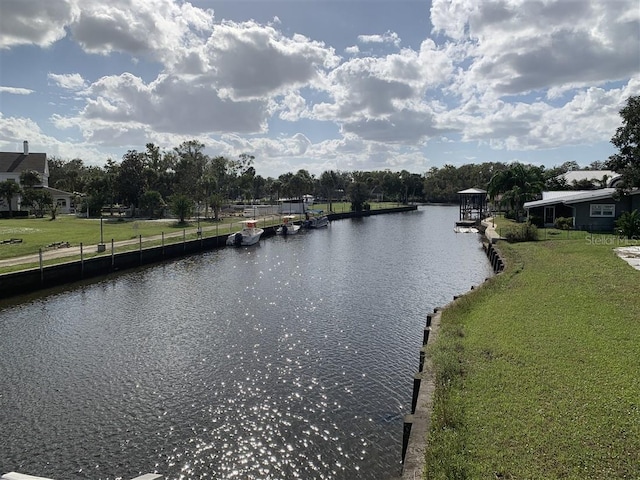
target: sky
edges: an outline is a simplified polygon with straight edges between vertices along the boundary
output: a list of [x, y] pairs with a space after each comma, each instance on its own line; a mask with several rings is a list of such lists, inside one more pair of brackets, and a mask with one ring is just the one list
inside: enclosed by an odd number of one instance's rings
[[609, 141], [622, 122], [619, 112], [630, 95], [640, 95], [640, 0], [191, 0], [0, 0], [0, 151], [21, 151], [26, 139], [30, 150], [66, 160], [81, 158], [86, 165], [104, 166], [108, 158], [119, 162], [129, 150], [145, 151], [147, 142], [168, 150], [193, 139], [205, 145], [204, 154], [235, 159], [242, 154], [253, 155], [256, 173], [268, 178], [304, 169], [315, 175], [330, 169], [344, 171], [391, 170], [422, 174], [434, 167], [494, 161], [531, 163], [549, 168], [572, 160], [584, 167], [595, 161], [604, 161], [617, 150]]

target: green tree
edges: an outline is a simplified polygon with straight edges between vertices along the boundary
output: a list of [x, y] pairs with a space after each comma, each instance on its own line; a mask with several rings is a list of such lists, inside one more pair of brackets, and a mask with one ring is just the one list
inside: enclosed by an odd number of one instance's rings
[[313, 187], [313, 178], [307, 170], [301, 169], [288, 179], [288, 189], [292, 197], [296, 198], [302, 201], [304, 195], [311, 192]]
[[0, 183], [0, 199], [4, 200], [8, 205], [9, 217], [13, 217], [12, 202], [13, 198], [20, 194], [22, 190], [19, 185], [14, 181], [10, 180], [6, 180]]
[[85, 192], [85, 180], [84, 176], [86, 168], [82, 160], [77, 158], [69, 161], [62, 160], [54, 157], [48, 160], [49, 174], [48, 185], [52, 187], [72, 193]]
[[49, 192], [44, 190], [41, 188], [35, 189], [34, 187], [41, 184], [42, 182], [40, 174], [36, 171], [32, 170], [26, 170], [20, 173], [20, 184], [22, 187], [22, 206], [31, 210], [36, 217], [43, 218], [48, 199], [50, 204], [51, 196]]
[[489, 182], [488, 187], [488, 195], [493, 202], [499, 198], [499, 204], [508, 206], [513, 213], [516, 219], [520, 218], [524, 211], [524, 202], [532, 200], [544, 189], [543, 168], [534, 166], [526, 166], [520, 163], [514, 163], [508, 169], [500, 171], [493, 176]]
[[146, 188], [146, 181], [144, 172], [146, 165], [146, 155], [135, 150], [129, 150], [124, 156], [119, 168], [117, 180], [118, 189], [123, 201], [133, 207], [132, 211], [139, 206], [139, 198]]
[[164, 206], [164, 202], [161, 195], [159, 191], [153, 190], [146, 190], [140, 197], [140, 208], [145, 216], [153, 218], [159, 218], [162, 214], [162, 210]]
[[634, 188], [640, 187], [640, 95], [628, 97], [626, 106], [619, 111], [622, 118], [622, 126], [619, 126], [611, 140], [612, 144], [619, 149], [619, 152], [609, 157], [607, 164], [608, 168], [614, 171], [622, 176], [621, 187], [622, 191], [627, 192]]
[[324, 171], [320, 176], [320, 181], [321, 191], [324, 197], [326, 197], [327, 202], [329, 211], [333, 211], [333, 199], [335, 195], [336, 185], [338, 183], [337, 174], [334, 170]]
[[176, 181], [175, 188], [176, 193], [185, 195], [196, 201], [204, 200], [205, 194], [203, 188], [202, 179], [205, 174], [207, 164], [209, 159], [203, 152], [205, 145], [196, 140], [190, 140], [183, 143], [174, 149], [177, 156], [177, 161], [175, 167], [175, 177]]
[[[29, 188], [24, 190], [22, 197], [22, 204], [32, 210], [34, 215], [38, 218], [44, 217], [45, 212], [53, 210], [53, 198], [50, 192], [42, 188]], [[55, 219], [55, 213], [54, 213], [52, 219]]]
[[631, 212], [624, 212], [618, 219], [615, 224], [617, 230], [620, 236], [630, 239], [640, 239], [640, 212], [636, 209]]
[[191, 217], [193, 213], [193, 200], [185, 195], [181, 194], [175, 194], [170, 197], [170, 207], [171, 211], [179, 220], [180, 225], [185, 223], [185, 219]]
[[117, 181], [119, 174], [119, 170], [120, 166], [114, 161], [112, 159], [108, 159], [104, 167], [104, 177], [105, 189], [108, 199], [106, 203], [110, 208], [110, 213], [113, 217], [113, 207], [115, 203], [119, 203], [118, 196], [118, 188]]
[[218, 221], [220, 212], [223, 204], [223, 196], [219, 193], [215, 193], [210, 196], [209, 204], [213, 211], [214, 215], [214, 220]]
[[20, 185], [24, 188], [32, 188], [37, 185], [41, 185], [42, 181], [40, 174], [36, 171], [32, 170], [26, 170], [20, 173]]
[[356, 181], [349, 185], [348, 193], [351, 203], [351, 210], [356, 212], [360, 212], [364, 210], [364, 206], [369, 197], [369, 189], [366, 183], [360, 181]]

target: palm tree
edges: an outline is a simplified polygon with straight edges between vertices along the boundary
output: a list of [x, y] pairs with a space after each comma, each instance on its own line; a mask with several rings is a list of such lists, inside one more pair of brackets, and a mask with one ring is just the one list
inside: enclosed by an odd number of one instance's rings
[[488, 186], [488, 193], [489, 197], [493, 202], [499, 197], [499, 203], [503, 205], [508, 205], [515, 214], [517, 220], [520, 218], [520, 214], [524, 211], [524, 202], [535, 199], [539, 193], [541, 193], [544, 187], [543, 171], [541, 168], [533, 166], [526, 166], [520, 163], [514, 163], [510, 168], [501, 171], [495, 174], [491, 179]]
[[20, 194], [21, 190], [20, 186], [15, 181], [9, 180], [0, 183], [0, 199], [4, 199], [8, 203], [9, 213], [9, 217], [12, 217], [12, 201], [14, 197]]

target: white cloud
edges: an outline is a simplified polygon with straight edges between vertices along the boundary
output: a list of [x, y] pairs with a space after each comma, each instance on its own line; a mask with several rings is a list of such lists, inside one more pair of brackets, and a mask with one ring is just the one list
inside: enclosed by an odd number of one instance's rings
[[197, 9], [188, 3], [181, 4], [170, 0], [112, 0], [108, 2], [97, 0], [83, 0], [80, 15], [70, 26], [73, 37], [87, 52], [103, 54], [114, 52], [123, 52], [136, 56], [143, 56], [168, 64], [175, 62], [183, 50], [200, 45], [202, 41], [202, 36], [206, 36], [213, 26], [213, 11]]
[[48, 78], [54, 82], [58, 86], [65, 89], [69, 90], [78, 91], [83, 89], [86, 85], [85, 81], [79, 73], [71, 74], [59, 74], [49, 73]]
[[449, 112], [441, 117], [453, 129], [457, 129], [463, 132], [464, 140], [485, 142], [495, 148], [514, 150], [523, 150], [555, 148], [561, 145], [588, 145], [603, 141], [608, 141], [613, 135], [615, 128], [620, 122], [618, 112], [634, 89], [640, 82], [640, 77], [624, 88], [606, 90], [594, 87], [579, 92], [562, 106], [554, 107], [542, 101], [538, 101], [527, 104], [522, 102], [510, 103], [500, 101], [491, 105], [478, 104], [469, 108], [465, 106]]
[[74, 0], [62, 0], [45, 2], [17, 0], [3, 0], [0, 18], [0, 49], [21, 45], [33, 44], [43, 47], [47, 47], [66, 36], [65, 26], [69, 24], [79, 13]]
[[192, 82], [190, 78], [162, 74], [156, 81], [148, 84], [138, 77], [130, 74], [123, 74], [118, 76], [104, 77], [88, 87], [85, 92], [87, 99], [86, 105], [74, 123], [85, 132], [93, 132], [92, 137], [95, 138], [95, 132], [102, 129], [104, 123], [131, 127], [135, 129], [143, 127], [152, 131], [196, 135], [231, 132], [254, 133], [264, 131], [268, 110], [268, 102], [257, 100], [242, 101], [238, 102], [220, 98], [213, 89], [201, 84]]
[[[13, 97], [6, 104], [21, 104], [1, 122], [0, 140], [22, 134], [6, 121], [10, 118], [26, 132], [25, 122], [32, 121], [32, 131], [56, 151], [71, 151], [70, 142], [49, 138], [50, 128], [81, 133], [86, 153], [96, 152], [94, 145], [141, 149], [147, 141], [169, 147], [197, 137], [218, 154], [233, 156], [246, 152], [255, 154], [266, 168], [288, 170], [301, 164], [317, 170], [327, 166], [338, 169], [419, 167], [426, 164], [433, 138], [447, 138], [452, 148], [460, 137], [467, 144], [526, 151], [608, 141], [619, 122], [618, 110], [627, 97], [640, 91], [640, 27], [640, 10], [636, 0], [485, 0], [433, 0], [430, 13], [435, 35], [418, 37], [391, 24], [360, 24], [334, 44], [333, 25], [328, 25], [322, 42], [312, 35], [291, 32], [318, 33], [322, 28], [299, 29], [290, 23], [293, 16], [273, 10], [260, 21], [219, 19], [210, 11], [179, 0], [3, 0], [0, 21], [0, 53], [10, 58], [19, 44], [26, 53], [49, 47], [56, 56], [77, 44], [87, 54], [73, 63], [57, 62], [39, 72], [36, 64], [30, 65], [29, 84], [7, 78], [0, 92], [4, 95], [43, 95], [35, 116], [49, 107], [38, 122], [20, 117], [35, 97]], [[71, 110], [65, 110], [59, 88], [77, 93]], [[400, 36], [410, 39], [415, 48], [400, 48]], [[104, 69], [95, 69], [97, 54]]]
[[399, 36], [394, 32], [388, 31], [381, 35], [377, 34], [371, 35], [358, 35], [358, 41], [362, 43], [368, 43], [391, 44], [399, 48], [401, 41]]
[[219, 90], [221, 95], [235, 100], [262, 98], [267, 95], [278, 95], [309, 84], [321, 82], [325, 70], [335, 67], [339, 60], [332, 49], [319, 42], [312, 41], [301, 35], [295, 35], [290, 38], [286, 37], [272, 27], [259, 25], [254, 22], [237, 23], [231, 22], [224, 22], [215, 27], [201, 54], [205, 66], [203, 74]]
[[457, 83], [462, 91], [492, 92], [494, 96], [512, 95], [550, 88], [563, 90], [627, 78], [638, 72], [640, 55], [640, 40], [640, 29], [639, 25], [640, 9], [634, 0], [599, 0], [588, 2], [559, 0], [542, 2], [535, 0], [499, 0], [488, 2], [476, 2], [472, 0], [433, 0], [432, 19], [435, 29], [466, 45], [470, 58]]
[[356, 45], [352, 46], [350, 46], [344, 49], [345, 53], [349, 55], [356, 55], [360, 53], [360, 50], [358, 46]]
[[29, 95], [33, 93], [34, 93], [34, 91], [30, 89], [22, 88], [18, 87], [14, 87], [0, 86], [0, 93], [6, 93], [16, 95]]

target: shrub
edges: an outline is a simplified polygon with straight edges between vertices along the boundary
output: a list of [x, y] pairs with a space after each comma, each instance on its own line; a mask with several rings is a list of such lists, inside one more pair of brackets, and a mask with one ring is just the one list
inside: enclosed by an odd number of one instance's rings
[[513, 210], [508, 210], [504, 215], [506, 219], [517, 220], [517, 215], [515, 211]]
[[540, 216], [535, 215], [531, 215], [529, 218], [529, 222], [539, 228], [545, 227], [544, 226], [544, 219]]
[[640, 214], [638, 210], [635, 210], [631, 212], [624, 212], [615, 223], [616, 230], [619, 235], [628, 239], [636, 238], [640, 238]]
[[563, 230], [569, 230], [573, 228], [573, 217], [557, 217], [554, 223], [555, 228]]
[[514, 225], [508, 228], [506, 232], [502, 235], [507, 241], [511, 243], [533, 241], [538, 241], [538, 228], [530, 223], [519, 225]]

